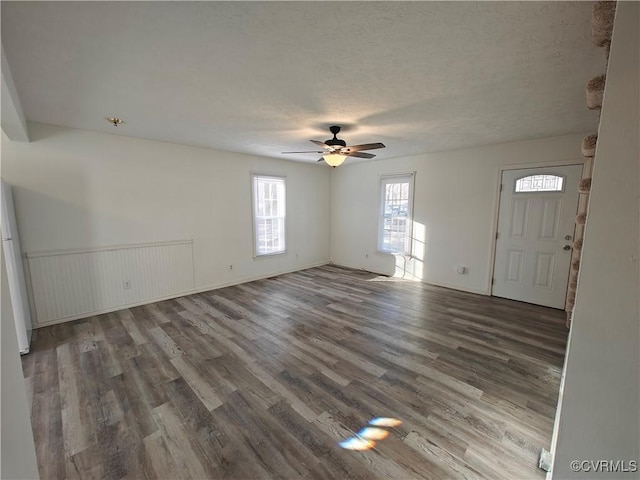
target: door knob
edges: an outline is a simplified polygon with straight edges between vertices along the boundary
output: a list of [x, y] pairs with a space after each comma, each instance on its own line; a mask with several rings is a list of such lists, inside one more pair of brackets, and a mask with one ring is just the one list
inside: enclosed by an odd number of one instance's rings
[[571, 250], [571, 246], [569, 245], [564, 245], [563, 250], [564, 250], [566, 251]]

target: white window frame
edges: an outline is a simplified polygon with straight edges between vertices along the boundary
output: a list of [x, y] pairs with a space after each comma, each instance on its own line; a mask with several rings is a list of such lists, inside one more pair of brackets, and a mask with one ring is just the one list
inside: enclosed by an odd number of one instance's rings
[[[286, 254], [287, 238], [287, 224], [286, 219], [287, 215], [286, 186], [286, 176], [277, 174], [251, 172], [252, 209], [253, 241], [254, 258], [260, 258]], [[259, 208], [258, 207], [258, 197], [257, 193], [258, 181], [263, 180], [275, 180], [282, 183], [283, 190], [282, 197], [282, 202], [278, 202], [278, 214], [262, 217], [258, 217]], [[281, 234], [282, 244], [280, 250], [270, 251], [259, 251], [260, 240], [258, 236], [259, 234], [259, 221], [263, 218], [278, 218], [282, 220]]]
[[[413, 205], [415, 177], [415, 172], [404, 173], [380, 176], [379, 202], [378, 217], [378, 235], [377, 248], [379, 252], [403, 255], [411, 255], [413, 246]], [[397, 251], [390, 248], [385, 248], [384, 242], [385, 236], [385, 207], [387, 202], [386, 195], [386, 186], [395, 183], [409, 183], [407, 217], [394, 217], [397, 218], [405, 218], [409, 225], [406, 235], [408, 236], [407, 246], [406, 250], [401, 251]], [[390, 221], [393, 222], [393, 216]]]

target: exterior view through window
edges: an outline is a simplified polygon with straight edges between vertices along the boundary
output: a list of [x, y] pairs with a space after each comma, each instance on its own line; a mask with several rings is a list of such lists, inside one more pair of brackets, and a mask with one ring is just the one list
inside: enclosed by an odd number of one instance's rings
[[252, 174], [253, 198], [254, 238], [254, 252], [256, 256], [284, 253], [286, 248], [285, 234], [286, 210], [286, 189], [284, 177], [256, 174]]
[[411, 238], [413, 191], [414, 174], [382, 176], [381, 180], [378, 240], [378, 249], [384, 252], [406, 254], [411, 254]]

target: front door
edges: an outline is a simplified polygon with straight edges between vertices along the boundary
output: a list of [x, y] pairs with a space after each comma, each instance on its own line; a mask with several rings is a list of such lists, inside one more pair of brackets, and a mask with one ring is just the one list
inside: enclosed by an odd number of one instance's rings
[[494, 268], [492, 295], [560, 309], [564, 309], [570, 267], [575, 219], [578, 203], [577, 186], [582, 176], [582, 165], [567, 166], [503, 171]]

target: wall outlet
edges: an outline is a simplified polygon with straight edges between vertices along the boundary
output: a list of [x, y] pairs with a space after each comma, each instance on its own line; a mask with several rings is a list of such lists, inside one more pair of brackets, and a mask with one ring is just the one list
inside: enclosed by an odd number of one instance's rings
[[365, 253], [365, 259], [368, 259], [369, 255], [368, 253]]
[[123, 280], [123, 287], [126, 291], [127, 290], [131, 288], [131, 282], [129, 280], [125, 280], [124, 282]]
[[460, 274], [466, 274], [467, 272], [467, 268], [464, 266], [458, 266], [457, 269], [457, 273]]
[[229, 270], [232, 270], [233, 269], [233, 265], [231, 265], [233, 264], [229, 265]]

